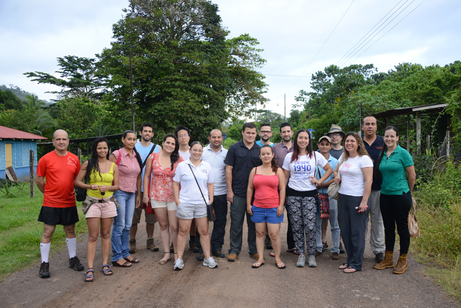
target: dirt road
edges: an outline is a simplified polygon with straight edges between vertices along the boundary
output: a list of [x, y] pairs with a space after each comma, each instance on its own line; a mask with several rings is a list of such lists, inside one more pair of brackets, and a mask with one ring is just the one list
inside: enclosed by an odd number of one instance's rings
[[[185, 256], [185, 267], [182, 271], [174, 272], [172, 261], [163, 266], [156, 263], [162, 256], [162, 252], [152, 252], [145, 249], [146, 232], [138, 232], [138, 244], [141, 248], [135, 255], [142, 261], [129, 268], [115, 268], [113, 276], [105, 277], [98, 270], [101, 264], [99, 251], [97, 252], [95, 281], [91, 283], [84, 283], [82, 272], [76, 272], [68, 268], [68, 256], [66, 251], [52, 253], [50, 260], [51, 278], [42, 280], [38, 276], [38, 263], [29, 269], [14, 274], [3, 281], [0, 288], [0, 307], [159, 307], [441, 307], [460, 307], [459, 303], [454, 301], [443, 294], [442, 290], [421, 274], [421, 267], [413, 258], [409, 260], [409, 271], [402, 275], [394, 275], [390, 269], [382, 271], [373, 270], [373, 256], [367, 244], [363, 271], [352, 274], [346, 274], [338, 270], [338, 266], [345, 261], [345, 255], [338, 261], [332, 261], [328, 251], [317, 257], [318, 268], [299, 268], [295, 266], [297, 256], [283, 252], [282, 258], [287, 265], [286, 270], [280, 270], [275, 267], [274, 260], [266, 249], [266, 265], [259, 269], [252, 269], [251, 264], [255, 261], [248, 256], [246, 243], [236, 263], [231, 263], [224, 259], [218, 259], [219, 266], [216, 270], [204, 267], [195, 259], [196, 255], [188, 250]], [[78, 242], [78, 255], [86, 268], [86, 237]], [[281, 232], [283, 239], [283, 251], [286, 247], [285, 241], [286, 223], [283, 223]], [[156, 243], [160, 246], [160, 241], [157, 226], [155, 237]], [[229, 245], [227, 231], [225, 249]], [[142, 223], [138, 229], [144, 231]]]

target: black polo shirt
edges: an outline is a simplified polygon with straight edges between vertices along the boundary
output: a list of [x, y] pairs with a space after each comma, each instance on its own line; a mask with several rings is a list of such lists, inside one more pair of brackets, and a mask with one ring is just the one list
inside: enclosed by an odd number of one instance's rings
[[225, 164], [233, 167], [232, 174], [232, 189], [234, 194], [241, 197], [245, 197], [247, 192], [248, 183], [249, 175], [251, 171], [254, 167], [262, 165], [262, 162], [259, 157], [259, 153], [261, 147], [255, 143], [250, 149], [247, 148], [242, 140], [232, 145], [229, 149], [225, 160]]
[[381, 190], [382, 179], [380, 174], [377, 173], [379, 172], [375, 172], [375, 167], [380, 154], [383, 147], [384, 142], [382, 137], [378, 135], [374, 142], [370, 145], [364, 140], [363, 141], [366, 149], [373, 161], [374, 167], [373, 177], [372, 190]]

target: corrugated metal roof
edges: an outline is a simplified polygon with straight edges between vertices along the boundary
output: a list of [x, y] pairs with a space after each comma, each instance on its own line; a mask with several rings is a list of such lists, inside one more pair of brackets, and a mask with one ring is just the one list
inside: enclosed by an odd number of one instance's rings
[[2, 126], [0, 126], [0, 139], [33, 139], [31, 140], [48, 139], [45, 137], [36, 135], [18, 130]]

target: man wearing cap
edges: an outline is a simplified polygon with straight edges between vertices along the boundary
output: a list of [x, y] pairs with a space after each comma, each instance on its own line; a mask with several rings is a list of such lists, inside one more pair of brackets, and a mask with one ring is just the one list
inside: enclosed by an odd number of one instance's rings
[[[373, 178], [372, 189], [368, 201], [371, 222], [370, 237], [370, 247], [375, 256], [375, 261], [378, 263], [382, 261], [384, 257], [385, 246], [384, 237], [384, 227], [380, 207], [380, 194], [382, 179], [379, 173], [373, 171]], [[383, 138], [376, 134], [377, 128], [377, 121], [375, 117], [371, 116], [366, 116], [363, 120], [362, 129], [364, 133], [363, 139], [365, 147], [375, 165], [383, 147]]]
[[342, 130], [341, 127], [335, 124], [332, 124], [330, 130], [326, 135], [327, 136], [331, 138], [331, 148], [329, 152], [330, 156], [331, 155], [338, 160], [341, 155], [342, 155], [343, 151], [343, 147], [341, 144], [342, 142], [345, 138], [345, 134]]

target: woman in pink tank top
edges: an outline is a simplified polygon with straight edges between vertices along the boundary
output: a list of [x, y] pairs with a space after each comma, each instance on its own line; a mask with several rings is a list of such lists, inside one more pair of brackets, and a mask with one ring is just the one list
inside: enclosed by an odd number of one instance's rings
[[[279, 269], [283, 269], [287, 266], [281, 261], [280, 255], [281, 251], [281, 243], [279, 234], [281, 221], [282, 223], [284, 217], [285, 189], [285, 177], [283, 171], [278, 166], [272, 147], [269, 145], [264, 145], [260, 150], [260, 158], [263, 164], [261, 166], [253, 168], [250, 174], [249, 179], [247, 193], [247, 211], [251, 216], [251, 220], [255, 223], [256, 235], [256, 243], [259, 259], [251, 267], [258, 268], [264, 265], [264, 245], [267, 229], [273, 245], [275, 257], [275, 264]], [[254, 200], [252, 205], [251, 203], [254, 191]]]

